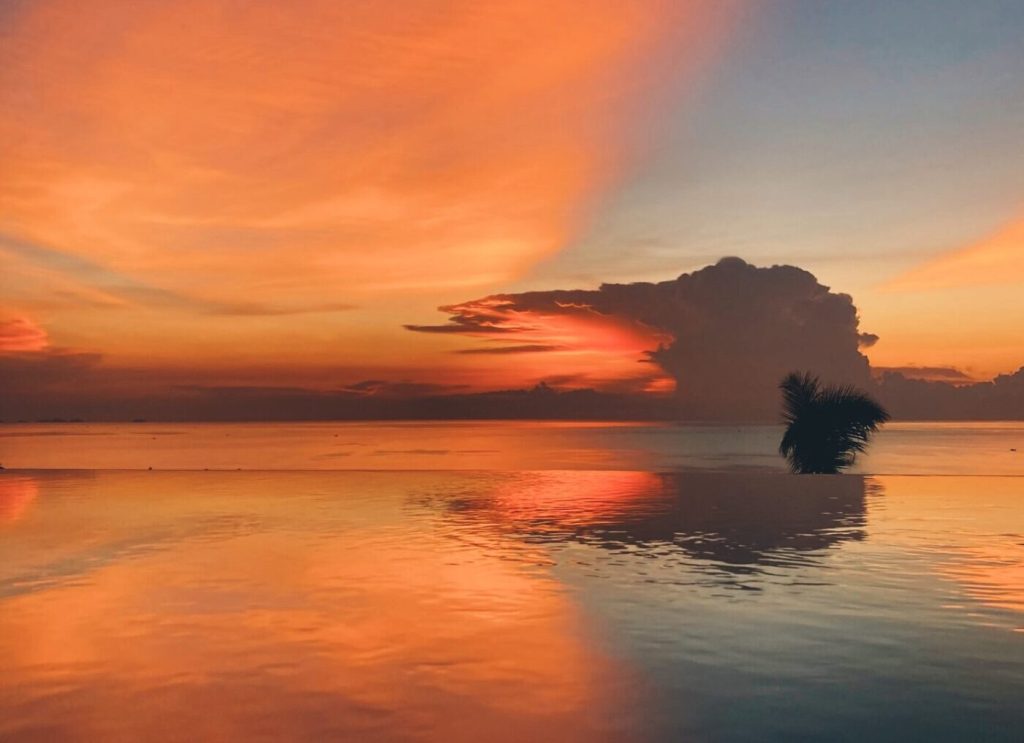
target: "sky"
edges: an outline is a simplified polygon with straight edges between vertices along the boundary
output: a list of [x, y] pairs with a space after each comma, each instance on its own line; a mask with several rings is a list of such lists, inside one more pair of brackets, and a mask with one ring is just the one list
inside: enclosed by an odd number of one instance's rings
[[610, 2], [327, 2], [0, 0], [0, 363], [24, 390], [63, 384], [94, 397], [236, 387], [336, 390], [488, 390], [550, 384], [658, 394], [673, 390], [678, 374], [648, 353], [673, 344], [678, 324], [633, 314], [525, 310], [500, 332], [421, 332], [493, 297], [672, 280], [734, 255], [762, 268], [784, 263], [806, 269], [827, 293], [852, 295], [854, 328], [845, 309], [840, 329], [876, 369], [926, 367], [953, 379], [986, 380], [1024, 366], [1024, 80], [1024, 5], [1012, 0], [868, 2]]

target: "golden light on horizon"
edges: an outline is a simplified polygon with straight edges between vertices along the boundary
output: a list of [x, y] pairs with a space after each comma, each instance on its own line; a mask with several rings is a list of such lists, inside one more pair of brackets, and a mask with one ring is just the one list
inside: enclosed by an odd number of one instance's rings
[[1001, 225], [989, 234], [931, 258], [884, 283], [873, 292], [873, 327], [878, 328], [882, 341], [868, 352], [874, 364], [881, 366], [919, 365], [957, 368], [976, 381], [987, 381], [1000, 374], [1011, 373], [1022, 366], [1019, 331], [1024, 319], [1024, 303], [1017, 301], [1024, 283], [1024, 219], [1017, 218]]

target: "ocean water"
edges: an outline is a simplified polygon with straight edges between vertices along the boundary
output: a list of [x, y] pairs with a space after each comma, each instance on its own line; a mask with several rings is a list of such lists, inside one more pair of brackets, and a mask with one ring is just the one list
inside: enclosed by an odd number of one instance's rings
[[0, 431], [0, 630], [0, 741], [198, 741], [257, 740], [1020, 741], [1024, 724], [1024, 453], [1020, 424], [890, 425], [852, 475], [792, 476], [780, 469], [776, 429], [478, 422], [463, 424], [113, 425], [7, 425]]
[[[614, 470], [741, 469], [785, 472], [785, 464], [776, 451], [783, 430], [778, 426], [741, 426], [622, 423], [488, 421], [418, 422], [222, 424], [143, 423], [133, 424], [0, 424], [0, 463], [9, 468], [107, 469], [412, 470]], [[862, 474], [955, 474], [1024, 475], [1024, 422], [930, 423], [889, 423], [851, 472]]]

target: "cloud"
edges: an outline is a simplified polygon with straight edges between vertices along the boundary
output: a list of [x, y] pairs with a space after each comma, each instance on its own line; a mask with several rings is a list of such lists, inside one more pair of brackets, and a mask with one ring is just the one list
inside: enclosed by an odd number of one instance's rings
[[[606, 420], [669, 420], [696, 414], [709, 419], [757, 418], [749, 410], [724, 405], [713, 408], [676, 409], [635, 380], [610, 380], [605, 392], [580, 388], [591, 380], [581, 375], [551, 376], [550, 384], [527, 388], [475, 393], [461, 386], [409, 381], [366, 380], [331, 390], [304, 387], [227, 385], [175, 383], [173, 377], [154, 380], [148, 371], [106, 366], [98, 355], [56, 350], [0, 354], [0, 420], [74, 419], [109, 420], [333, 420], [545, 419]], [[897, 372], [885, 371], [873, 390], [899, 419], [1024, 419], [1024, 373], [1023, 369], [988, 382], [961, 384], [908, 378]], [[774, 419], [775, 390], [770, 390], [770, 404], [762, 418]]]
[[438, 308], [451, 316], [448, 323], [435, 325], [405, 325], [406, 329], [422, 333], [462, 335], [486, 340], [488, 345], [456, 351], [461, 355], [474, 355], [480, 358], [519, 354], [523, 361], [517, 368], [525, 384], [573, 379], [578, 387], [593, 387], [607, 391], [644, 389], [664, 393], [667, 379], [657, 367], [638, 363], [649, 361], [647, 352], [671, 338], [665, 331], [624, 315], [597, 311], [576, 296], [587, 292], [556, 292], [557, 297], [549, 300], [548, 293], [510, 295], [496, 295]]
[[879, 382], [878, 392], [895, 417], [912, 420], [1024, 420], [1024, 366], [1013, 373], [1000, 375], [991, 381], [966, 384], [956, 384], [941, 380], [912, 378], [896, 372], [883, 373]]
[[186, 310], [194, 314], [216, 316], [279, 316], [347, 311], [356, 308], [354, 304], [330, 301], [324, 302], [305, 301], [274, 304], [249, 300], [226, 302], [193, 298], [186, 293], [173, 291], [142, 283], [86, 258], [0, 233], [0, 254], [8, 271], [16, 273], [28, 267], [29, 271], [40, 274], [49, 288], [62, 287], [50, 292], [50, 304], [57, 304], [53, 295], [63, 298], [65, 303], [73, 306], [112, 309], [124, 309], [143, 306]]
[[64, 417], [68, 409], [78, 407], [82, 401], [103, 396], [102, 385], [96, 373], [102, 357], [98, 354], [73, 352], [62, 349], [45, 348], [37, 350], [0, 352], [0, 420], [27, 418]]
[[498, 355], [532, 353], [540, 353], [564, 350], [564, 346], [540, 344], [527, 344], [523, 345], [502, 346], [478, 348], [460, 349], [455, 353], [472, 355], [477, 354], [489, 355], [488, 354]]
[[255, 303], [246, 303], [215, 305], [206, 308], [209, 314], [232, 316], [282, 316], [306, 314], [342, 312], [357, 309], [357, 305], [337, 302], [325, 302], [321, 303], [311, 303], [288, 306], [278, 306]]
[[405, 328], [414, 332], [448, 334], [452, 333], [477, 336], [521, 332], [525, 329], [514, 325], [510, 322], [506, 311], [515, 308], [510, 306], [503, 296], [486, 298], [465, 304], [443, 306], [438, 309], [452, 315], [448, 324], [428, 325], [405, 324]]
[[446, 455], [451, 453], [451, 450], [445, 449], [411, 449], [399, 450], [389, 449], [383, 450], [374, 450], [371, 455], [382, 456], [389, 456], [399, 454], [426, 455]]
[[734, 4], [650, 0], [634, 3], [530, 0], [339, 3], [326, 0], [240, 4], [231, 0], [181, 0], [171, 3], [59, 0], [18, 4], [6, 16], [0, 56], [0, 159], [4, 161], [2, 230], [18, 240], [48, 245], [65, 257], [62, 269], [87, 281], [117, 275], [140, 287], [216, 306], [245, 307], [255, 294], [271, 308], [317, 305], [329, 297], [473, 286], [510, 279], [567, 244], [597, 199], [618, 181], [637, 150], [628, 126], [631, 115], [672, 88], [679, 91], [722, 42]]
[[946, 382], [954, 384], [974, 383], [975, 379], [958, 369], [951, 367], [923, 366], [902, 366], [898, 367], [873, 367], [872, 372], [877, 378], [887, 374], [898, 374], [908, 379], [914, 379], [928, 381]]
[[16, 390], [21, 391], [57, 384], [73, 384], [94, 371], [103, 358], [99, 354], [75, 352], [62, 349], [47, 349], [23, 353], [10, 353], [0, 354], [0, 383], [6, 391]]
[[29, 352], [40, 351], [48, 347], [49, 341], [46, 330], [25, 316], [4, 317], [0, 316], [0, 352]]
[[458, 385], [442, 384], [407, 381], [366, 380], [344, 386], [339, 389], [342, 393], [359, 396], [411, 397], [436, 395], [456, 392], [467, 389], [467, 385]]
[[912, 269], [883, 286], [884, 290], [899, 291], [925, 291], [945, 288], [1024, 283], [1024, 218], [1019, 218], [1004, 225], [994, 233], [977, 242], [943, 254], [919, 266]]
[[878, 338], [859, 331], [856, 307], [849, 295], [832, 292], [807, 271], [791, 266], [755, 267], [738, 258], [726, 258], [711, 266], [661, 283], [604, 284], [597, 290], [562, 290], [496, 295], [440, 308], [453, 316], [447, 325], [410, 327], [421, 332], [452, 333], [484, 337], [502, 333], [511, 341], [587, 347], [615, 355], [632, 350], [639, 361], [644, 354], [676, 380], [678, 400], [691, 415], [713, 417], [770, 417], [778, 406], [777, 384], [784, 374], [793, 369], [808, 369], [831, 381], [870, 386], [869, 364], [858, 348]]

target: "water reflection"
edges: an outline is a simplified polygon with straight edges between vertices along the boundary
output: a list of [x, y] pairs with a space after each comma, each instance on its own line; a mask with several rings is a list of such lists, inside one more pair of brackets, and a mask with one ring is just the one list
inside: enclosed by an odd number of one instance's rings
[[735, 472], [128, 472], [4, 474], [0, 531], [0, 740], [714, 740], [719, 741], [825, 739], [1017, 740], [1024, 721], [1018, 704], [1024, 678], [1020, 625], [1024, 478], [805, 477]]
[[[942, 573], [962, 584], [968, 596], [988, 606], [1024, 613], [1024, 540], [1014, 545], [977, 545], [957, 550], [954, 563], [944, 566]], [[1024, 632], [1024, 624], [1015, 627], [1017, 631]]]
[[6, 680], [0, 687], [0, 740], [526, 740], [550, 735], [560, 740], [615, 740], [616, 699], [626, 699], [643, 685], [628, 666], [593, 644], [587, 619], [554, 578], [520, 568], [537, 560], [536, 549], [496, 535], [482, 550], [460, 550], [407, 515], [407, 494], [419, 487], [449, 487], [443, 475], [350, 473], [342, 477], [310, 473], [181, 473], [40, 474], [34, 519], [19, 521], [0, 543], [0, 595], [0, 656]]
[[537, 472], [472, 495], [432, 502], [456, 521], [485, 520], [532, 543], [574, 542], [664, 559], [669, 548], [693, 559], [711, 561], [727, 572], [744, 573], [809, 561], [807, 557], [843, 542], [865, 539], [867, 481], [860, 475], [796, 477], [770, 474], [689, 472], [664, 474], [640, 472]]
[[[671, 425], [667, 424], [502, 421], [286, 423], [264, 424], [11, 424], [0, 427], [0, 461], [8, 468], [201, 470], [205, 469], [356, 470], [528, 471], [533, 470], [643, 470], [650, 471], [751, 468], [782, 472], [787, 468], [777, 449], [783, 430], [778, 426]], [[889, 423], [852, 471], [861, 474], [1024, 475], [1024, 424], [1019, 422], [907, 423]]]
[[881, 477], [878, 484], [887, 489], [886, 519], [873, 528], [880, 537], [907, 550], [932, 550], [939, 553], [934, 566], [937, 574], [953, 582], [960, 597], [947, 605], [976, 620], [992, 621], [978, 614], [978, 605], [1016, 613], [1014, 628], [1024, 633], [1024, 539], [1024, 477]]
[[552, 572], [575, 590], [590, 611], [602, 617], [630, 658], [651, 675], [659, 702], [644, 724], [656, 740], [1018, 740], [1023, 718], [1017, 702], [1024, 687], [1024, 656], [1018, 643], [1020, 584], [1024, 480], [1016, 478], [813, 477], [746, 473], [534, 472], [482, 487], [468, 484], [459, 495], [439, 493], [416, 502], [437, 514], [438, 529], [454, 539], [487, 543], [479, 535], [495, 533], [547, 548]]
[[25, 515], [38, 494], [38, 487], [34, 478], [0, 472], [0, 525], [17, 521]]

